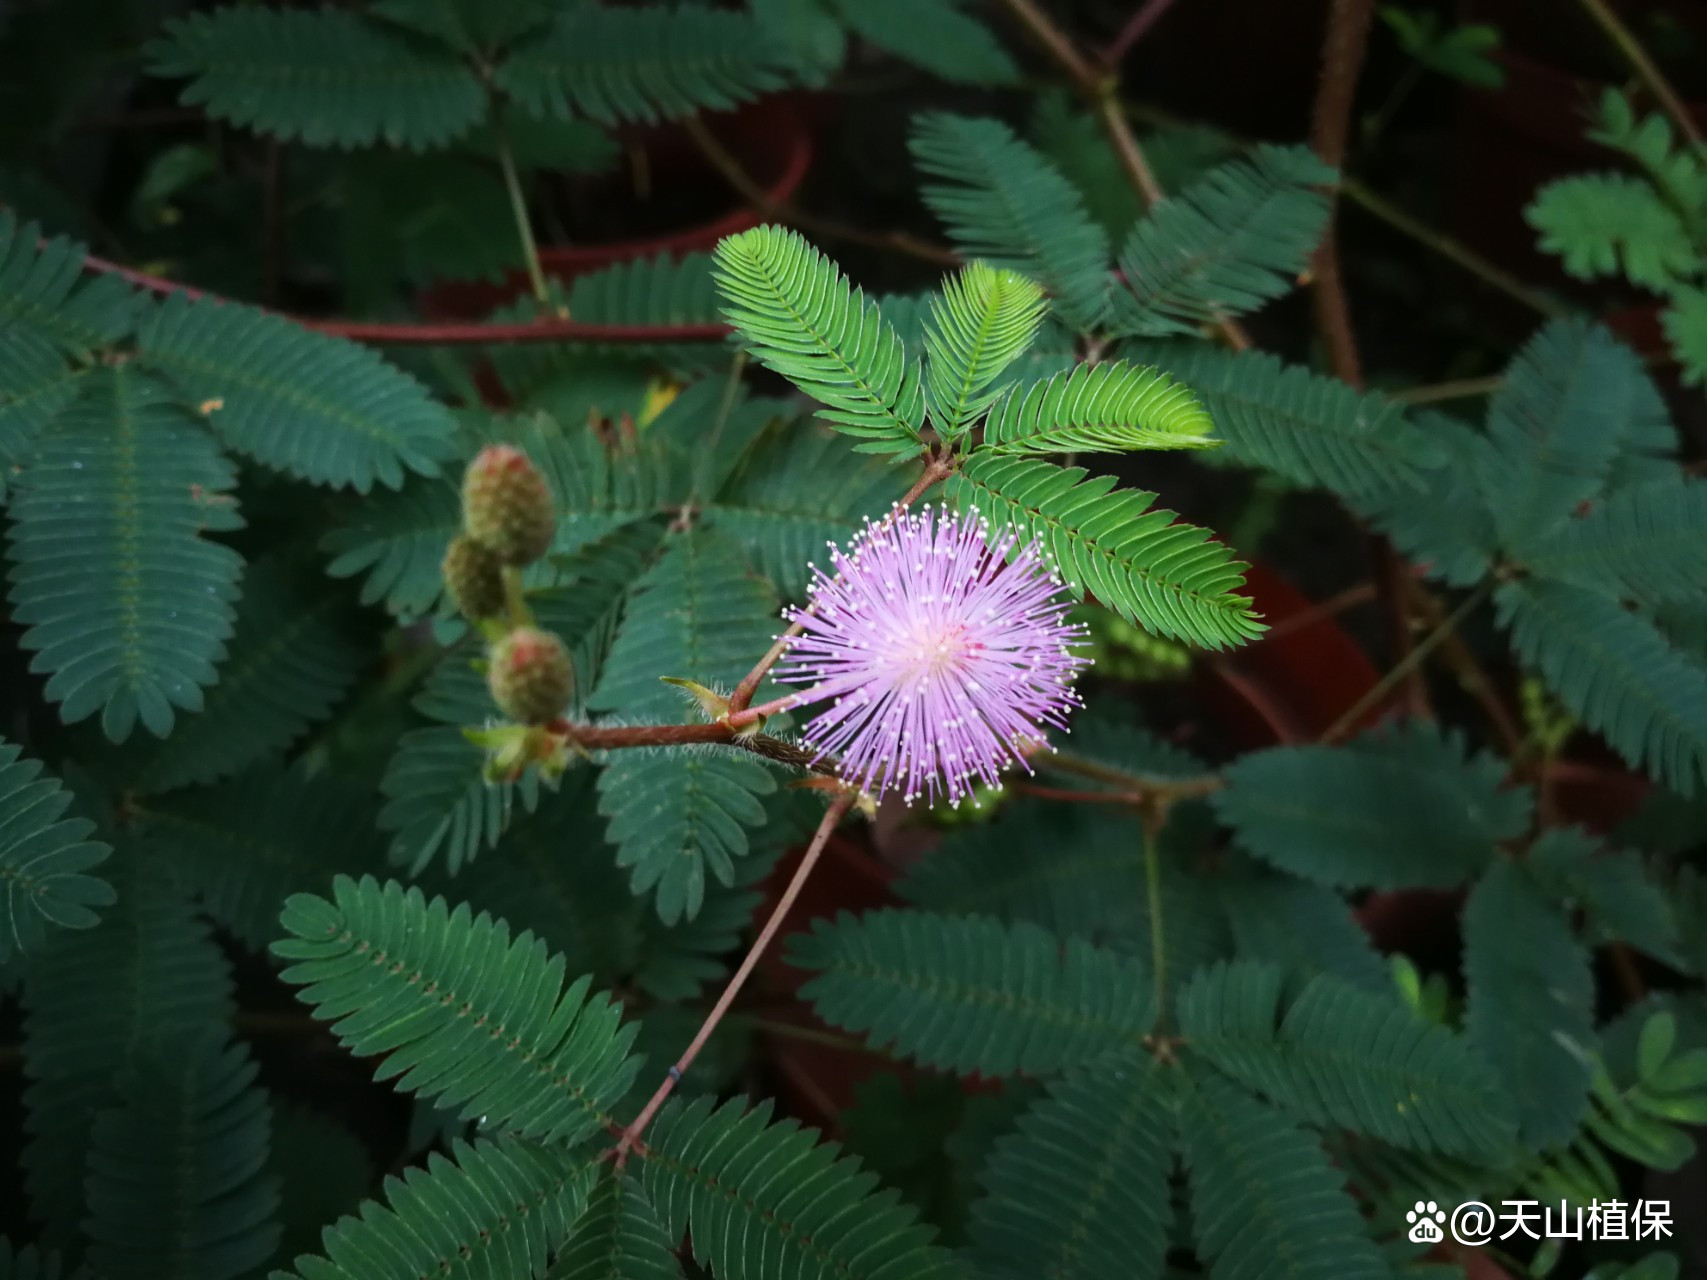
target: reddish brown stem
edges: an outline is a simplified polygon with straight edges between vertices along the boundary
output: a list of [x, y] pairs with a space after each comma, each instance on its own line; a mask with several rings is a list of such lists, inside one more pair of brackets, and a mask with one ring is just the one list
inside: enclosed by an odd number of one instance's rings
[[[1347, 157], [1353, 108], [1374, 9], [1373, 0], [1333, 0], [1324, 43], [1322, 73], [1312, 118], [1312, 145], [1324, 162], [1343, 172]], [[1316, 254], [1313, 271], [1317, 323], [1335, 376], [1360, 390], [1365, 385], [1341, 271], [1335, 220], [1332, 216]], [[1426, 689], [1420, 664], [1410, 661], [1415, 640], [1410, 627], [1407, 595], [1410, 570], [1385, 539], [1375, 534], [1370, 539], [1372, 571], [1384, 607], [1389, 640], [1395, 654], [1396, 668], [1404, 672], [1401, 699], [1411, 713], [1426, 714]], [[1337, 191], [1331, 197], [1337, 215]]]
[[1173, 5], [1174, 0], [1147, 0], [1137, 10], [1103, 52], [1102, 61], [1109, 67], [1117, 66], [1136, 44]]
[[703, 1021], [691, 1042], [637, 1117], [624, 1131], [613, 1154], [619, 1166], [693, 1062], [734, 1002], [797, 899], [834, 829], [854, 801], [854, 793], [844, 791], [832, 801], [816, 830], [793, 876], [713, 1008]]
[[[741, 681], [730, 696], [725, 720], [740, 725], [739, 714], [746, 711], [765, 676], [786, 651], [791, 641], [803, 632], [803, 626], [797, 621], [780, 635], [766, 653]], [[933, 456], [922, 473], [888, 516], [875, 527], [885, 528], [900, 512], [905, 510], [932, 486], [949, 475], [953, 469], [952, 462]]]
[[[362, 342], [404, 345], [445, 345], [558, 341], [633, 343], [720, 341], [730, 333], [729, 326], [718, 324], [652, 325], [612, 325], [550, 319], [513, 323], [459, 323], [427, 324], [370, 322], [285, 315], [287, 319], [317, 332]], [[202, 298], [226, 301], [205, 291], [117, 264], [91, 255], [83, 263], [91, 271], [118, 276], [139, 287], [160, 294], [181, 293], [192, 300]]]

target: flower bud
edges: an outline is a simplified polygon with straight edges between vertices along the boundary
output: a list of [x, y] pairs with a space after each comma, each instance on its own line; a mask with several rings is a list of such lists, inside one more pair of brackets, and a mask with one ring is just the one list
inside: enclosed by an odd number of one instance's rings
[[492, 552], [502, 564], [520, 566], [536, 561], [548, 551], [554, 535], [555, 515], [552, 497], [544, 478], [523, 451], [502, 444], [484, 447], [468, 465], [463, 486], [464, 528], [468, 536]]
[[489, 685], [494, 701], [508, 718], [520, 724], [545, 725], [566, 713], [575, 687], [572, 663], [565, 645], [555, 634], [527, 626], [509, 633], [492, 650], [488, 675]]
[[495, 554], [465, 535], [452, 540], [441, 565], [441, 574], [451, 599], [463, 616], [474, 622], [500, 616], [504, 611], [506, 602], [501, 562]]

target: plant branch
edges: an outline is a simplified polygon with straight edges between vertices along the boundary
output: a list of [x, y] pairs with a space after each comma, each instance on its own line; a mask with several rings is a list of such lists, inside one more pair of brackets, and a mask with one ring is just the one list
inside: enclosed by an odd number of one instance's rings
[[1321, 734], [1319, 743], [1332, 744], [1344, 736], [1370, 708], [1376, 705], [1402, 681], [1409, 677], [1432, 651], [1446, 640], [1472, 609], [1487, 599], [1493, 589], [1493, 579], [1489, 578], [1463, 600], [1454, 611], [1413, 647], [1373, 686], [1360, 697]]
[[[1147, 207], [1152, 207], [1166, 198], [1132, 130], [1120, 99], [1118, 76], [1112, 69], [1093, 63], [1080, 54], [1066, 34], [1031, 0], [1002, 0], [1009, 11], [1067, 74], [1076, 90], [1091, 107], [1125, 175]], [[1231, 318], [1217, 317], [1216, 324], [1227, 344], [1240, 351], [1253, 345], [1244, 328]]]
[[518, 173], [499, 101], [495, 96], [491, 104], [497, 155], [531, 287], [537, 301], [543, 306], [548, 302], [549, 294]]
[[[279, 313], [294, 323], [325, 335], [378, 344], [417, 345], [448, 345], [578, 341], [608, 343], [712, 342], [725, 340], [731, 327], [718, 323], [670, 325], [627, 325], [586, 323], [553, 319], [514, 323], [453, 323], [431, 324], [374, 322], [319, 318]], [[204, 298], [221, 303], [231, 301], [212, 293], [89, 255], [82, 264], [87, 271], [118, 276], [134, 285], [160, 295], [181, 293], [191, 300]]]
[[[1455, 628], [1446, 634], [1441, 646], [1442, 658], [1457, 677], [1461, 686], [1474, 698], [1482, 709], [1508, 757], [1517, 760], [1525, 747], [1525, 734], [1500, 697], [1495, 683], [1459, 632]], [[1410, 587], [1426, 612], [1436, 623], [1446, 615], [1443, 604], [1419, 582], [1413, 580]]]
[[[1323, 44], [1322, 71], [1312, 115], [1311, 142], [1321, 160], [1343, 173], [1348, 152], [1352, 113], [1374, 10], [1373, 0], [1333, 0]], [[1329, 221], [1314, 260], [1314, 295], [1318, 325], [1334, 376], [1360, 391], [1365, 384], [1341, 269], [1337, 230], [1338, 192], [1331, 193]], [[1415, 662], [1410, 661], [1412, 642], [1406, 587], [1408, 569], [1386, 538], [1371, 534], [1369, 544], [1374, 576], [1384, 608], [1389, 640], [1398, 659], [1395, 669], [1406, 673], [1405, 701], [1413, 711], [1426, 711], [1426, 690]]]
[[1451, 400], [1487, 396], [1498, 390], [1503, 381], [1503, 376], [1496, 375], [1479, 378], [1458, 380], [1418, 387], [1391, 393], [1391, 399], [1406, 405], [1419, 405]]
[[[754, 695], [765, 676], [786, 651], [793, 639], [802, 633], [803, 625], [797, 620], [776, 639], [772, 646], [739, 683], [729, 698], [725, 722], [734, 721], [739, 728], [739, 715], [747, 711]], [[918, 479], [884, 519], [875, 528], [879, 531], [885, 528], [933, 485], [946, 478], [953, 470], [952, 461], [933, 455]], [[808, 604], [805, 613], [810, 614], [814, 606]]]
[[732, 977], [686, 1049], [637, 1117], [624, 1130], [613, 1154], [619, 1166], [702, 1049], [737, 997], [798, 897], [836, 826], [847, 812], [855, 797], [851, 791], [843, 791], [830, 804], [818, 826], [794, 874]]
[[1110, 68], [1116, 67], [1137, 43], [1173, 5], [1174, 0], [1147, 0], [1136, 11], [1102, 53], [1101, 61]]
[[[1321, 160], [1342, 172], [1347, 156], [1351, 114], [1373, 12], [1373, 0], [1333, 0], [1324, 44], [1322, 73], [1312, 116], [1311, 141]], [[1327, 230], [1316, 254], [1314, 272], [1318, 322], [1333, 371], [1340, 379], [1360, 389], [1364, 382], [1340, 271], [1332, 205]], [[1329, 197], [1337, 205], [1336, 194]]]
[[1166, 816], [1166, 805], [1151, 804], [1146, 806], [1141, 819], [1147, 907], [1150, 925], [1153, 979], [1153, 994], [1156, 1010], [1156, 1025], [1160, 1030], [1166, 1013], [1167, 979], [1166, 953], [1160, 870], [1159, 833]]
[[1136, 795], [1147, 801], [1175, 801], [1203, 796], [1220, 789], [1225, 783], [1215, 774], [1172, 778], [1130, 773], [1066, 752], [1046, 748], [1035, 756], [1036, 761], [1041, 767], [1073, 774], [1112, 786], [1127, 795]]
[[1555, 300], [1525, 284], [1516, 276], [1477, 254], [1462, 243], [1416, 219], [1360, 181], [1346, 177], [1339, 187], [1343, 197], [1385, 223], [1539, 314], [1551, 318], [1564, 314], [1566, 309]]
[[1639, 41], [1605, 0], [1579, 0], [1581, 6], [1602, 29], [1695, 149], [1700, 150], [1706, 145], [1693, 117], [1663, 73]]
[[683, 117], [680, 123], [694, 145], [736, 193], [762, 213], [822, 236], [898, 252], [951, 268], [963, 264], [962, 256], [946, 246], [924, 240], [902, 231], [875, 232], [803, 211], [790, 203], [776, 201], [767, 190], [748, 175], [737, 160], [696, 114]]

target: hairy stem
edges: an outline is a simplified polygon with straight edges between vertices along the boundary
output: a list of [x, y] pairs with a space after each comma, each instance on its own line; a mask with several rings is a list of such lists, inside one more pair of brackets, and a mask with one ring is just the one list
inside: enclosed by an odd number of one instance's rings
[[623, 1132], [614, 1154], [619, 1165], [625, 1160], [627, 1152], [642, 1135], [679, 1080], [698, 1055], [741, 991], [793, 905], [816, 864], [831, 834], [853, 802], [854, 794], [845, 790], [832, 801], [817, 828], [794, 874], [732, 977], [686, 1049], [637, 1117]]
[[[747, 711], [752, 698], [766, 675], [782, 656], [794, 638], [802, 633], [804, 627], [797, 621], [784, 631], [737, 686], [729, 698], [726, 722], [734, 721], [743, 712]], [[952, 473], [953, 463], [945, 458], [932, 456], [919, 477], [890, 513], [875, 527], [880, 530], [886, 527], [931, 487]], [[809, 614], [813, 607], [809, 604], [804, 612]]]
[[1704, 141], [1693, 117], [1663, 73], [1639, 41], [1605, 0], [1578, 0], [1582, 7], [1602, 29], [1690, 143], [1697, 150], [1703, 149]]
[[494, 99], [492, 113], [498, 160], [507, 192], [532, 291], [537, 301], [543, 305], [548, 302], [549, 294], [511, 146], [499, 104]]

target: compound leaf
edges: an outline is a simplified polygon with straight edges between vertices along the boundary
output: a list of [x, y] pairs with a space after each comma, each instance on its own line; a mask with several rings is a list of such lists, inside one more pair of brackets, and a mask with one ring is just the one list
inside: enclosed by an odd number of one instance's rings
[[144, 361], [168, 374], [232, 446], [257, 461], [314, 483], [347, 487], [366, 494], [376, 482], [393, 489], [403, 486], [406, 470], [432, 477], [455, 452], [453, 418], [418, 382], [356, 344], [310, 332], [285, 319], [240, 304], [196, 301], [176, 293], [152, 313], [137, 337]]
[[291, 895], [280, 921], [287, 934], [272, 950], [291, 964], [281, 974], [345, 1046], [359, 1056], [380, 1058], [376, 1077], [452, 1111], [523, 1136], [569, 1145], [599, 1130], [632, 1081], [637, 1065], [627, 1054], [634, 1029], [620, 1025], [621, 1009], [604, 993], [589, 995], [590, 980], [583, 977], [565, 984], [564, 963], [528, 932], [512, 938], [507, 924], [397, 884], [338, 876], [330, 900], [307, 894]]
[[89, 375], [81, 394], [40, 441], [10, 505], [14, 620], [29, 627], [21, 643], [36, 654], [32, 670], [52, 673], [45, 690], [69, 724], [101, 712], [103, 729], [114, 742], [127, 738], [138, 722], [159, 738], [173, 730], [176, 709], [200, 710], [230, 635], [241, 561], [234, 551], [201, 535], [240, 526], [231, 495], [235, 472], [199, 424], [170, 402], [163, 387], [127, 364]]
[[794, 937], [789, 962], [816, 974], [801, 991], [825, 1021], [866, 1036], [870, 1045], [939, 1069], [990, 1076], [1051, 1073], [1139, 1044], [1155, 1017], [1147, 975], [1138, 961], [1075, 938], [1061, 939], [1030, 923], [1006, 925], [986, 917], [937, 915], [918, 911], [887, 909], [856, 918], [843, 912], [834, 921], [816, 920], [811, 933]]

